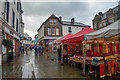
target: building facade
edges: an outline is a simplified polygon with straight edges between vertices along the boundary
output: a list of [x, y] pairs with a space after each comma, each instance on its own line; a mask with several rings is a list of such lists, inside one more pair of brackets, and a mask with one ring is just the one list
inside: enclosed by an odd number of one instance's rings
[[[23, 11], [21, 5], [21, 0], [17, 0], [17, 2], [14, 0], [9, 0], [11, 1], [7, 0], [3, 0], [3, 1], [0, 0], [0, 26], [2, 27], [2, 30], [0, 30], [5, 35], [2, 35], [2, 37], [0, 41], [2, 41], [4, 39], [11, 39], [13, 42], [13, 48], [12, 50], [16, 56], [19, 54], [20, 37], [23, 33], [24, 25], [23, 20], [22, 22], [22, 17]], [[1, 43], [0, 46], [2, 46], [1, 48], [1, 52], [3, 53], [4, 56], [6, 53], [6, 49]], [[1, 35], [1, 32], [0, 33]]]
[[21, 46], [31, 46], [32, 38], [26, 33], [24, 33], [24, 39], [21, 41], [23, 41], [23, 45]]
[[93, 29], [98, 30], [111, 24], [115, 22], [120, 19], [120, 14], [119, 16], [120, 12], [120, 5], [117, 6], [113, 8], [111, 8], [106, 12], [104, 13], [100, 12], [97, 14], [96, 15], [92, 21], [93, 21]]
[[50, 42], [52, 42], [60, 37], [62, 37], [68, 34], [69, 33], [75, 34], [76, 33], [80, 31], [84, 28], [88, 26], [89, 25], [82, 24], [84, 23], [75, 22], [75, 19], [73, 18], [72, 17], [71, 21], [62, 21], [62, 17], [60, 16], [61, 17], [56, 17], [53, 13], [40, 27], [37, 31], [38, 33], [38, 41], [41, 46], [42, 44], [46, 51], [48, 50], [48, 46]]
[[48, 46], [49, 42], [56, 40], [58, 37], [62, 36], [62, 24], [60, 20], [53, 14], [40, 26], [40, 28], [38, 30], [38, 40], [40, 45], [44, 45], [42, 46], [45, 47], [45, 50], [48, 50]]
[[73, 18], [72, 17], [71, 21], [60, 21], [62, 22], [62, 26], [63, 36], [67, 35], [69, 33], [75, 34], [82, 30], [86, 27], [88, 26], [89, 28], [90, 26], [79, 22], [75, 22], [75, 19]]

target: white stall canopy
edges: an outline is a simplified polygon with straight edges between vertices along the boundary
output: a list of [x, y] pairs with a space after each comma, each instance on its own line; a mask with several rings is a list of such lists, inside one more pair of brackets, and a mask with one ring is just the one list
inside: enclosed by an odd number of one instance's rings
[[117, 21], [103, 28], [91, 33], [85, 35], [85, 39], [87, 40], [90, 39], [100, 38], [105, 37], [110, 37], [120, 34], [120, 20]]

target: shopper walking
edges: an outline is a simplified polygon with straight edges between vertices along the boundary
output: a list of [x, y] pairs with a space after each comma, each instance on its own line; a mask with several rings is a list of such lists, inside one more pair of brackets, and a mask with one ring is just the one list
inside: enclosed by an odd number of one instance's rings
[[27, 45], [26, 47], [26, 56], [27, 54]]
[[41, 48], [43, 47], [39, 46], [39, 55], [41, 55]]
[[23, 45], [22, 49], [23, 55], [24, 53], [24, 47]]
[[58, 51], [58, 62], [62, 61], [61, 60], [61, 46], [58, 46], [57, 53]]
[[35, 54], [37, 57], [38, 51], [37, 46], [35, 46]]
[[41, 51], [41, 55], [43, 55], [43, 54], [44, 49], [42, 45]]

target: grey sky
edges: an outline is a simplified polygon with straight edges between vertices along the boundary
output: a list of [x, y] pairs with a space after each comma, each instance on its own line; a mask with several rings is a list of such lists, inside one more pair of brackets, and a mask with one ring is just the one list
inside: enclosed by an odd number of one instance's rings
[[99, 12], [103, 12], [103, 13], [107, 11], [110, 8], [112, 8], [118, 5], [118, 2], [23, 2], [23, 4], [22, 4], [24, 12], [23, 16], [23, 20], [25, 24], [25, 32], [28, 33], [34, 40], [34, 35], [37, 34], [37, 31], [40, 26], [51, 14], [55, 14], [57, 17], [62, 16], [62, 20], [65, 21], [70, 21], [71, 18], [75, 18], [75, 21], [79, 22], [92, 26], [92, 20], [97, 13]]

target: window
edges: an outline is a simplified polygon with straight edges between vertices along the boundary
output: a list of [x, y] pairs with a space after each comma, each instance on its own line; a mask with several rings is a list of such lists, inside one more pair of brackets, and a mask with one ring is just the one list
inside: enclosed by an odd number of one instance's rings
[[97, 27], [97, 25], [95, 23], [94, 26], [95, 30]]
[[50, 24], [53, 24], [53, 19], [50, 19]]
[[15, 21], [15, 14], [13, 10], [12, 16], [13, 15], [12, 22], [12, 26], [14, 29], [15, 23], [14, 25]]
[[52, 35], [55, 35], [55, 28], [52, 28]]
[[72, 32], [71, 29], [71, 27], [68, 27], [68, 32]]
[[50, 19], [50, 25], [56, 25], [57, 23], [56, 19]]
[[15, 0], [14, 0], [14, 4], [15, 4]]
[[16, 19], [16, 30], [18, 33], [18, 19]]
[[19, 11], [19, 2], [17, 2], [17, 11]]
[[9, 20], [9, 2], [7, 2], [6, 1], [5, 6], [6, 10], [5, 8], [6, 14], [6, 19], [7, 23]]
[[51, 28], [48, 28], [48, 35], [51, 35]]
[[102, 22], [99, 23], [99, 28], [102, 27]]
[[56, 36], [54, 35], [58, 36], [59, 34], [59, 28], [48, 28], [48, 35], [49, 35]]
[[59, 35], [59, 30], [60, 29], [56, 28], [56, 35]]
[[111, 15], [108, 19], [109, 24], [110, 23], [113, 23], [114, 21], [114, 17], [112, 16]]
[[56, 20], [53, 20], [54, 24], [55, 26], [56, 24]]
[[106, 21], [103, 21], [103, 26], [106, 26]]

